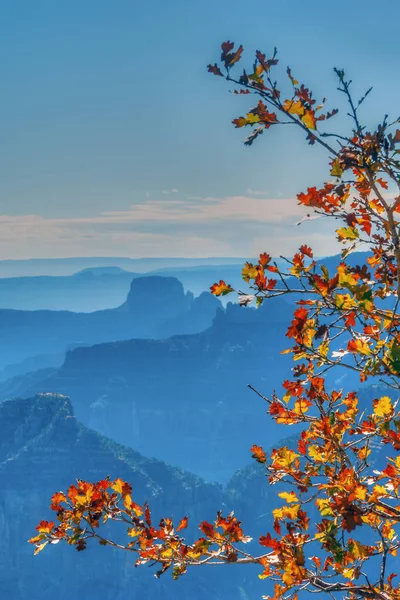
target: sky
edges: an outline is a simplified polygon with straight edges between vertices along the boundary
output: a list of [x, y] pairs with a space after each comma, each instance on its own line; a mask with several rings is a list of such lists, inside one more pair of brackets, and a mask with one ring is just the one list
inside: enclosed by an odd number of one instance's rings
[[400, 92], [398, 34], [400, 4], [395, 0], [339, 0], [332, 2], [284, 0], [217, 0], [151, 0], [3, 0], [0, 7], [0, 259], [39, 257], [97, 256], [185, 256], [190, 257], [223, 256], [251, 257], [264, 250], [274, 255], [289, 253], [306, 240], [320, 256], [337, 252], [331, 225], [315, 220], [296, 225], [305, 213], [296, 203], [296, 193], [323, 182], [329, 157], [316, 147], [307, 146], [298, 131], [272, 127], [250, 148], [241, 144], [247, 132], [233, 127], [230, 121], [252, 107], [251, 99], [232, 95], [228, 83], [207, 73], [206, 65], [219, 59], [221, 42], [230, 39], [245, 46], [244, 64], [251, 65], [256, 48], [269, 53], [277, 45], [281, 61], [276, 77], [285, 82], [285, 69], [289, 63], [296, 78], [310, 85], [317, 97], [327, 96], [329, 106], [342, 109], [337, 118], [338, 130], [348, 126], [342, 96], [337, 92], [333, 66], [344, 68], [353, 80], [355, 97], [373, 85], [374, 90], [364, 108], [363, 120], [372, 127], [387, 113], [398, 118]]

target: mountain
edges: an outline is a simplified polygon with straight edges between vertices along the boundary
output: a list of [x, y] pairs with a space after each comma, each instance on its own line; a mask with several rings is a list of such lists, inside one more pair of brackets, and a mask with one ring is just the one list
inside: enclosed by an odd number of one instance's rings
[[[14, 600], [68, 600], [72, 597], [80, 597], [86, 600], [122, 600], [129, 596], [134, 600], [158, 600], [172, 598], [179, 600], [208, 598], [212, 600], [242, 600], [238, 583], [240, 572], [233, 574], [215, 570], [192, 570], [187, 576], [175, 583], [168, 573], [158, 582], [150, 569], [134, 569], [135, 555], [102, 548], [94, 543], [87, 552], [79, 553], [62, 543], [35, 557], [27, 539], [34, 534], [37, 522], [42, 518], [50, 517], [49, 502], [52, 493], [65, 488], [79, 478], [96, 481], [109, 475], [113, 478], [122, 477], [133, 484], [135, 500], [140, 503], [149, 500], [155, 521], [164, 516], [173, 516], [176, 520], [187, 514], [193, 526], [202, 520], [215, 518], [216, 511], [223, 506], [223, 493], [220, 487], [205, 482], [193, 475], [154, 459], [145, 458], [134, 450], [118, 445], [80, 424], [75, 418], [69, 400], [63, 396], [47, 395], [24, 400], [5, 402], [0, 407], [0, 534], [2, 542], [0, 546], [0, 590], [2, 597]], [[192, 528], [188, 532], [188, 537], [200, 535]]]
[[[294, 297], [281, 297], [265, 302], [259, 310], [228, 304], [226, 311], [218, 311], [210, 328], [204, 330], [215, 312], [217, 300], [206, 293], [195, 299], [182, 291], [182, 286], [175, 279], [147, 277], [134, 280], [127, 302], [117, 309], [85, 315], [68, 314], [61, 334], [55, 326], [37, 327], [30, 339], [37, 345], [29, 350], [30, 355], [49, 343], [48, 336], [58, 336], [57, 343], [74, 345], [62, 366], [43, 370], [44, 364], [39, 365], [41, 372], [3, 382], [0, 388], [0, 398], [31, 395], [37, 392], [58, 392], [70, 396], [77, 415], [81, 421], [123, 444], [132, 445], [145, 455], [151, 453], [183, 468], [192, 470], [208, 479], [226, 482], [232, 472], [244, 464], [252, 443], [263, 443], [264, 439], [278, 440], [283, 435], [264, 418], [265, 408], [261, 399], [247, 389], [248, 382], [269, 396], [275, 388], [279, 392], [282, 381], [291, 377], [291, 357], [279, 353], [289, 345], [285, 334], [292, 317]], [[358, 385], [358, 376], [347, 369], [326, 374], [328, 385]], [[13, 335], [4, 351], [8, 357], [13, 349]], [[173, 332], [198, 331], [199, 333], [170, 337]], [[24, 342], [25, 330], [22, 337], [14, 341], [18, 352]], [[335, 257], [330, 260], [332, 267], [340, 260]], [[7, 333], [6, 323], [2, 329]]]
[[118, 267], [125, 270], [141, 273], [163, 268], [171, 268], [205, 265], [236, 264], [240, 264], [246, 259], [229, 257], [207, 258], [168, 258], [164, 257], [148, 258], [106, 257], [73, 257], [69, 258], [41, 258], [10, 260], [0, 260], [0, 277], [16, 277], [46, 275], [54, 276], [71, 275], [86, 268], [109, 267]]
[[[0, 277], [0, 308], [23, 310], [66, 310], [76, 312], [91, 312], [120, 306], [127, 296], [132, 280], [138, 277], [155, 275], [178, 278], [186, 291], [190, 290], [196, 296], [208, 290], [214, 282], [223, 279], [228, 282], [236, 289], [246, 289], [241, 276], [241, 272], [244, 260], [240, 262], [226, 263], [221, 258], [219, 264], [210, 259], [206, 264], [192, 265], [190, 260], [184, 265], [163, 267], [143, 273], [141, 269], [162, 265], [167, 261], [159, 260], [157, 264], [154, 260], [147, 262], [136, 262], [137, 272], [126, 270], [118, 266], [88, 266], [73, 274], [57, 275], [14, 276], [18, 271], [18, 264], [13, 276]], [[340, 256], [324, 258], [324, 262], [330, 270], [340, 262]], [[351, 266], [361, 259], [365, 259], [365, 253], [354, 253], [348, 257], [347, 261]], [[280, 258], [274, 261], [285, 270], [286, 266]], [[76, 266], [85, 264], [77, 260], [72, 264]], [[123, 263], [126, 268], [134, 268], [131, 264]], [[221, 298], [222, 303], [226, 305], [227, 299]], [[2, 274], [0, 260], [0, 276]], [[60, 268], [60, 274], [65, 269]], [[103, 259], [107, 262], [111, 259]]]
[[146, 276], [151, 277], [155, 276], [172, 277], [179, 279], [186, 291], [190, 290], [196, 297], [208, 289], [216, 281], [223, 278], [239, 288], [242, 284], [240, 264], [177, 268], [166, 268], [141, 274], [123, 270], [118, 267], [99, 267], [87, 268], [72, 275], [54, 276], [48, 276], [12, 277], [0, 278], [0, 309], [33, 310], [64, 310], [76, 312], [92, 312], [120, 306], [126, 298], [130, 288], [131, 283], [134, 278]]
[[143, 454], [155, 456], [212, 480], [226, 481], [236, 469], [248, 461], [249, 449], [253, 443], [273, 442], [283, 435], [280, 429], [273, 428], [266, 417], [264, 402], [246, 387], [249, 382], [267, 395], [290, 375], [291, 358], [279, 354], [287, 345], [285, 333], [293, 308], [280, 297], [255, 310], [228, 304], [226, 311], [219, 310], [211, 327], [197, 334], [176, 336], [162, 340], [136, 339], [76, 348], [68, 353], [64, 364], [59, 368], [4, 382], [0, 387], [0, 398], [28, 396], [38, 392], [57, 392], [70, 396], [76, 415], [82, 422], [121, 443], [134, 447]]
[[32, 276], [0, 278], [0, 308], [23, 310], [65, 310], [77, 312], [91, 312], [119, 306], [127, 298], [132, 280], [141, 275], [126, 271], [117, 267], [97, 267], [99, 268], [86, 269], [75, 274], [66, 276]]
[[[185, 293], [182, 284], [175, 278], [155, 276], [133, 279], [126, 301], [118, 308], [88, 313], [77, 313], [66, 311], [34, 311], [0, 310], [0, 328], [2, 332], [2, 343], [0, 349], [0, 369], [14, 363], [18, 363], [32, 357], [63, 353], [69, 348], [80, 345], [142, 337], [151, 338], [167, 337], [174, 334], [197, 332], [207, 327], [211, 322], [220, 303], [216, 298], [207, 293], [196, 298], [189, 292]], [[46, 366], [42, 361], [38, 368]]]

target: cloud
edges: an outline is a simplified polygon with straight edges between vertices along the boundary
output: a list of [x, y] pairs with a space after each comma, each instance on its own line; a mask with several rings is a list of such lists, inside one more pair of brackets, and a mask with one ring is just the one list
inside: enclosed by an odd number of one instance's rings
[[274, 223], [292, 219], [294, 223], [306, 214], [305, 208], [297, 204], [296, 200], [290, 198], [266, 199], [248, 196], [231, 196], [222, 198], [208, 197], [192, 200], [150, 200], [143, 203], [136, 204], [126, 211], [106, 211], [95, 220], [105, 220], [109, 222], [165, 221], [184, 222], [191, 222], [223, 220], [259, 221]]
[[303, 242], [316, 243], [315, 251], [320, 254], [328, 254], [336, 251], [326, 245], [326, 240], [333, 236], [326, 236], [324, 226], [318, 225], [318, 229], [307, 223], [302, 224], [301, 231], [295, 225], [307, 211], [291, 198], [266, 199], [256, 196], [239, 196], [213, 197], [180, 199], [175, 197], [156, 200], [147, 199], [132, 206], [127, 210], [114, 210], [83, 217], [47, 217], [39, 215], [0, 215], [0, 254], [5, 258], [36, 256], [120, 255], [133, 256], [252, 256], [264, 249], [276, 254], [293, 252]]

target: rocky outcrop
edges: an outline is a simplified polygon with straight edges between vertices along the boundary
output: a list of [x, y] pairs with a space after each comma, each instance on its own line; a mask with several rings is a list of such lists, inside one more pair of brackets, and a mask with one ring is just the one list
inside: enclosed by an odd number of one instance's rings
[[61, 353], [75, 346], [135, 338], [155, 338], [166, 337], [176, 334], [195, 333], [210, 325], [217, 309], [220, 305], [219, 301], [210, 295], [207, 301], [194, 299], [190, 292], [185, 293], [182, 284], [175, 278], [155, 276], [134, 279], [126, 302], [118, 308], [87, 313], [75, 313], [67, 311], [32, 311], [0, 310], [0, 328], [2, 332], [2, 342], [0, 350], [0, 370], [9, 364], [21, 362], [30, 357]]
[[[113, 478], [120, 476], [133, 484], [133, 496], [140, 503], [148, 500], [152, 507], [154, 518], [173, 515], [177, 519], [187, 513], [193, 525], [203, 519], [214, 519], [215, 511], [223, 506], [222, 490], [218, 486], [206, 483], [194, 475], [169, 466], [158, 460], [145, 458], [136, 451], [119, 445], [80, 424], [74, 417], [70, 401], [63, 396], [43, 395], [31, 399], [5, 402], [0, 407], [0, 497], [0, 597], [15, 600], [68, 600], [73, 596], [90, 600], [122, 600], [128, 597], [137, 600], [185, 599], [238, 600], [242, 597], [237, 592], [240, 574], [223, 573], [196, 571], [176, 583], [168, 574], [160, 581], [155, 580], [150, 569], [134, 569], [135, 557], [123, 552], [116, 552], [93, 544], [87, 552], [78, 554], [74, 549], [60, 544], [34, 557], [32, 548], [26, 540], [33, 535], [38, 520], [51, 516], [48, 506], [51, 494], [60, 489], [64, 489], [78, 478], [98, 480], [109, 474]], [[199, 535], [193, 528], [188, 530], [188, 536]]]

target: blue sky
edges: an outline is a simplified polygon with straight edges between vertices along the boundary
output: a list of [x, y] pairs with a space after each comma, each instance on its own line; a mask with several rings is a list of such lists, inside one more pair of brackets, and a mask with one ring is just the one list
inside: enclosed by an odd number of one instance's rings
[[[270, 130], [251, 149], [242, 146], [243, 130], [235, 130], [229, 122], [250, 107], [249, 100], [232, 96], [226, 83], [206, 73], [206, 64], [218, 60], [220, 42], [229, 39], [244, 44], [249, 65], [256, 47], [269, 53], [275, 44], [279, 48], [283, 74], [288, 63], [298, 79], [309, 84], [317, 95], [327, 95], [333, 106], [340, 105], [332, 67], [345, 67], [355, 82], [356, 95], [371, 85], [375, 86], [363, 116], [372, 127], [385, 111], [397, 118], [400, 93], [398, 35], [400, 6], [396, 1], [342, 0], [332, 3], [310, 0], [306, 4], [295, 1], [178, 0], [143, 2], [133, 0], [7, 0], [0, 5], [1, 142], [0, 147], [0, 258], [94, 255], [159, 256], [250, 256], [264, 249], [276, 254], [294, 249], [305, 236], [321, 255], [336, 250], [326, 243], [326, 231], [311, 221], [295, 227], [301, 215], [293, 198], [308, 185], [321, 183], [327, 158], [315, 148], [307, 147], [295, 131]], [[344, 114], [338, 118], [338, 127], [344, 127]]]

